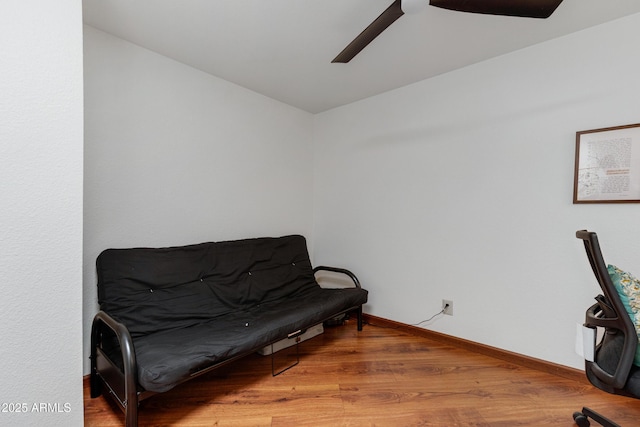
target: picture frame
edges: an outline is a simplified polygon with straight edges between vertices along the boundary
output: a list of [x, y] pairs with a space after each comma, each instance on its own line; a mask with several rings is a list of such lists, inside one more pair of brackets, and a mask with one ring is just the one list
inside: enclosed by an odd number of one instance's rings
[[588, 203], [640, 203], [640, 123], [634, 124], [581, 131], [576, 132], [576, 143], [573, 204]]

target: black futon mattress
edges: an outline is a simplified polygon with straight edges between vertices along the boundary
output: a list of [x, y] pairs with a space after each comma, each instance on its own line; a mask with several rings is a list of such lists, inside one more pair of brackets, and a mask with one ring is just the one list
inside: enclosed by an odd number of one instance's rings
[[339, 313], [364, 304], [367, 300], [367, 291], [359, 288], [323, 289], [316, 282], [303, 235], [250, 239], [165, 248], [107, 249], [97, 259], [99, 305], [101, 309], [126, 326], [133, 338], [138, 370], [138, 383], [147, 390], [157, 392], [167, 391], [199, 371], [233, 357], [247, 353], [284, 338], [290, 333], [313, 326]]

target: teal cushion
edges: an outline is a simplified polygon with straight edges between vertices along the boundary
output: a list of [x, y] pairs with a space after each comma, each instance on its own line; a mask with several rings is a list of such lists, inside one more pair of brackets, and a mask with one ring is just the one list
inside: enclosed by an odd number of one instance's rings
[[[608, 272], [622, 302], [635, 327], [640, 340], [640, 281], [629, 273], [624, 271], [613, 265], [608, 265]], [[640, 366], [640, 346], [639, 344], [634, 360], [634, 364]]]

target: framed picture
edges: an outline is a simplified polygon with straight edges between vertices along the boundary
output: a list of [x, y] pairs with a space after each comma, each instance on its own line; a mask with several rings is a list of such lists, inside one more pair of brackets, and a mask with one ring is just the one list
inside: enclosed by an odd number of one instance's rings
[[640, 203], [640, 123], [629, 125], [582, 131], [576, 133], [576, 147], [574, 189], [573, 203]]

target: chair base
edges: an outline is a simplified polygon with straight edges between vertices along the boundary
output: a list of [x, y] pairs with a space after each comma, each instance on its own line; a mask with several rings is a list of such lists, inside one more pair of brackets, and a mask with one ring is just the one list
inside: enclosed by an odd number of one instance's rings
[[576, 412], [572, 415], [575, 422], [578, 427], [590, 427], [589, 417], [600, 424], [605, 427], [620, 427], [620, 426], [607, 418], [592, 410], [584, 406], [581, 412]]

